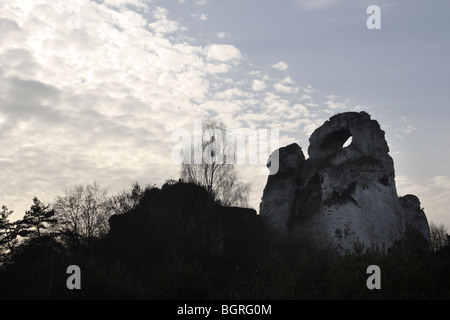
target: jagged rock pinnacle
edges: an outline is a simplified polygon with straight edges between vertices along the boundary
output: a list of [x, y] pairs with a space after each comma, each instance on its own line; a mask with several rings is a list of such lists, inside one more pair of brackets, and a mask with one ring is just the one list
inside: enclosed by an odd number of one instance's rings
[[[386, 250], [397, 244], [404, 244], [405, 236], [415, 230], [429, 244], [429, 230], [425, 215], [419, 215], [415, 202], [410, 199], [399, 200], [395, 184], [395, 173], [393, 161], [389, 154], [389, 149], [384, 132], [376, 121], [366, 112], [346, 112], [332, 117], [312, 133], [308, 150], [309, 158], [305, 160], [302, 150], [296, 143], [278, 150], [279, 162], [279, 172], [269, 177], [264, 191], [260, 209], [261, 217], [275, 229], [281, 232], [311, 233], [319, 245], [333, 244], [341, 253], [352, 249], [355, 242], [363, 243], [365, 247], [377, 247], [381, 250]], [[342, 147], [350, 136], [352, 141], [348, 147]]]

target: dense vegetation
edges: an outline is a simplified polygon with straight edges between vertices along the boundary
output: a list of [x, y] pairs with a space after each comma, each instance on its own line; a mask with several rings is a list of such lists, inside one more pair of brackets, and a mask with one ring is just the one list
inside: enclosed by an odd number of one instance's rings
[[[282, 235], [272, 232], [261, 220], [254, 210], [224, 206], [212, 198], [205, 189], [193, 184], [170, 181], [161, 187], [142, 189], [136, 184], [132, 190], [106, 200], [100, 188], [74, 188], [67, 191], [52, 207], [44, 205], [36, 198], [22, 220], [13, 223], [8, 221], [9, 210], [3, 206], [1, 225], [2, 264], [0, 268], [0, 298], [5, 299], [406, 299], [450, 299], [450, 248], [447, 244], [429, 252], [412, 252], [398, 248], [385, 254], [373, 249], [365, 249], [363, 244], [356, 243], [353, 251], [340, 256], [331, 248], [317, 248], [307, 235]], [[88, 225], [81, 215], [71, 220], [66, 216], [81, 204], [88, 205], [83, 209], [105, 218], [105, 212], [110, 212], [109, 229], [91, 216], [88, 220], [96, 224]], [[369, 290], [365, 283], [369, 276], [366, 272], [368, 265], [378, 265], [381, 270], [381, 290]], [[66, 272], [68, 265], [79, 265], [81, 272], [81, 290], [68, 290], [66, 282], [69, 276]]]

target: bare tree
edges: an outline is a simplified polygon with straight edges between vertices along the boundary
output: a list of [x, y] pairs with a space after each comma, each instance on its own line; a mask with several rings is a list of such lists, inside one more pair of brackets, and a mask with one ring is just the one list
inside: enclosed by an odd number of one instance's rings
[[64, 195], [57, 197], [54, 204], [54, 208], [60, 227], [63, 232], [72, 236], [77, 245], [81, 244], [89, 248], [93, 239], [105, 235], [109, 230], [108, 220], [111, 214], [110, 203], [107, 196], [108, 190], [100, 187], [97, 183], [87, 185], [74, 185], [64, 190]]
[[447, 228], [442, 224], [438, 225], [432, 222], [430, 223], [430, 227], [431, 243], [432, 251], [437, 251], [441, 249], [446, 246], [450, 245], [449, 240], [449, 236], [447, 233]]
[[227, 157], [234, 152], [229, 148], [234, 148], [234, 145], [227, 145], [226, 141], [226, 130], [224, 124], [214, 119], [210, 119], [203, 123], [202, 134], [201, 153], [195, 151], [195, 145], [188, 160], [183, 162], [182, 166], [181, 179], [184, 181], [191, 182], [203, 186], [213, 198], [225, 206], [247, 206], [247, 200], [250, 189], [249, 184], [238, 181], [238, 175], [234, 166], [234, 160], [231, 164]]
[[[130, 190], [124, 190], [115, 195], [111, 197], [110, 202], [110, 206], [113, 214], [122, 214], [127, 212], [133, 209], [135, 209], [144, 194], [145, 190], [137, 183], [133, 184]], [[148, 186], [146, 189], [152, 188]]]

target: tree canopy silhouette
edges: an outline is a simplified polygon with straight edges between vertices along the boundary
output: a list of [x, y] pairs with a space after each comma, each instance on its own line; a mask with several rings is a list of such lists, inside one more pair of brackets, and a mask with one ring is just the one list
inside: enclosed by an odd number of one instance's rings
[[[41, 236], [41, 230], [44, 229], [50, 228], [56, 224], [57, 220], [54, 216], [56, 212], [52, 209], [49, 209], [51, 205], [45, 205], [36, 197], [34, 197], [32, 206], [31, 206], [30, 210], [26, 211], [24, 217], [20, 222], [23, 228], [28, 228], [30, 227], [35, 229], [30, 232], [36, 232], [37, 236]], [[22, 225], [25, 224], [25, 226]]]
[[57, 197], [53, 207], [56, 213], [56, 216], [59, 221], [59, 228], [61, 232], [65, 234], [74, 241], [77, 245], [81, 245], [89, 248], [93, 239], [106, 235], [109, 229], [108, 220], [112, 213], [109, 200], [107, 196], [108, 190], [100, 186], [96, 183], [85, 185], [74, 185], [65, 189], [63, 195]]

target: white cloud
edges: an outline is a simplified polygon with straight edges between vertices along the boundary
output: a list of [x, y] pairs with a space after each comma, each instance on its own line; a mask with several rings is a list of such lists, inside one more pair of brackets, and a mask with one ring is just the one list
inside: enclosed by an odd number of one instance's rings
[[339, 102], [335, 101], [337, 98], [337, 96], [333, 94], [327, 96], [328, 100], [325, 103], [328, 108], [332, 111], [339, 109], [346, 109], [346, 103], [344, 102]]
[[327, 9], [341, 2], [341, 0], [295, 0], [295, 5], [299, 10], [304, 11], [311, 11]]
[[403, 134], [404, 132], [406, 134], [411, 133], [417, 129], [413, 126], [414, 125], [409, 124], [405, 127], [403, 127]]
[[450, 196], [450, 178], [442, 175], [436, 176], [423, 183], [419, 183], [415, 181], [407, 175], [400, 175], [395, 178], [398, 193], [400, 197], [407, 194], [415, 194], [419, 199], [429, 222], [432, 221], [436, 223], [442, 223], [447, 226], [450, 226], [450, 217], [448, 214], [448, 200]]
[[208, 15], [203, 13], [193, 13], [192, 15], [191, 13], [191, 17], [195, 18], [201, 21], [207, 21], [208, 19]]
[[300, 115], [300, 116], [304, 117], [308, 117], [310, 114], [309, 110], [303, 105], [301, 104], [297, 104], [295, 105], [294, 106], [294, 111]]
[[267, 86], [265, 82], [261, 80], [255, 79], [252, 84], [252, 89], [256, 91], [260, 91], [264, 90]]
[[288, 64], [282, 61], [279, 61], [279, 62], [273, 65], [272, 64], [272, 68], [282, 71], [284, 71], [288, 69]]
[[344, 103], [341, 103], [329, 100], [330, 101], [326, 101], [326, 106], [327, 104], [328, 108], [335, 110], [333, 109], [344, 109], [346, 107]]
[[299, 92], [299, 88], [294, 86], [292, 86], [296, 83], [290, 77], [286, 77], [279, 82], [274, 85], [274, 87], [277, 92], [281, 92], [289, 94], [295, 94]]
[[431, 181], [431, 186], [439, 188], [443, 190], [450, 190], [450, 178], [446, 176], [441, 175], [439, 176], [435, 176]]
[[232, 89], [227, 89], [223, 91], [217, 92], [214, 96], [214, 98], [221, 100], [229, 101], [236, 98], [252, 98], [252, 94], [241, 90], [236, 88], [230, 88]]
[[156, 20], [155, 22], [147, 24], [154, 32], [163, 34], [167, 34], [172, 33], [176, 31], [183, 30], [183, 29], [179, 23], [175, 21], [167, 19], [167, 13], [168, 13], [167, 9], [160, 7], [158, 7], [153, 13], [153, 15]]
[[287, 93], [289, 94], [293, 92], [293, 88], [285, 85], [282, 83], [276, 83], [274, 86], [275, 90], [278, 92], [282, 92]]
[[354, 110], [359, 111], [364, 111], [368, 112], [366, 111], [370, 110], [370, 106], [364, 105], [356, 105], [354, 108]]
[[303, 130], [305, 135], [307, 136], [311, 136], [311, 135], [314, 131], [315, 130], [319, 127], [318, 126], [316, 123], [312, 123], [305, 125]]
[[290, 77], [285, 77], [284, 79], [283, 77], [282, 83], [285, 84], [295, 84], [295, 81]]
[[206, 57], [208, 61], [215, 61], [233, 63], [237, 62], [243, 58], [240, 52], [236, 47], [232, 45], [222, 44], [213, 44], [206, 47]]
[[310, 95], [304, 94], [298, 99], [302, 101], [307, 100], [311, 100], [312, 98]]
[[218, 32], [217, 35], [218, 37], [224, 39], [222, 38], [226, 38], [230, 37], [230, 34], [226, 32]]
[[209, 1], [207, 0], [196, 0], [194, 1], [195, 5], [199, 6], [203, 6], [209, 4]]
[[309, 84], [306, 85], [306, 86], [302, 88], [303, 92], [306, 94], [310, 94], [315, 92], [315, 89]]
[[328, 98], [330, 100], [334, 100], [338, 97], [334, 94], [329, 94], [331, 95], [327, 95], [326, 98]]
[[113, 7], [122, 8], [127, 5], [131, 5], [136, 7], [139, 8], [143, 8], [147, 7], [147, 5], [144, 0], [103, 0], [103, 2], [105, 5]]
[[265, 95], [264, 102], [266, 106], [267, 111], [271, 112], [275, 115], [287, 115], [290, 113], [291, 109], [291, 104], [289, 100], [281, 98], [280, 96], [275, 93], [269, 92], [268, 91]]
[[401, 127], [402, 131], [402, 133], [407, 134], [411, 133], [417, 129], [410, 123], [410, 122], [406, 117], [402, 116], [399, 118], [406, 124]]

